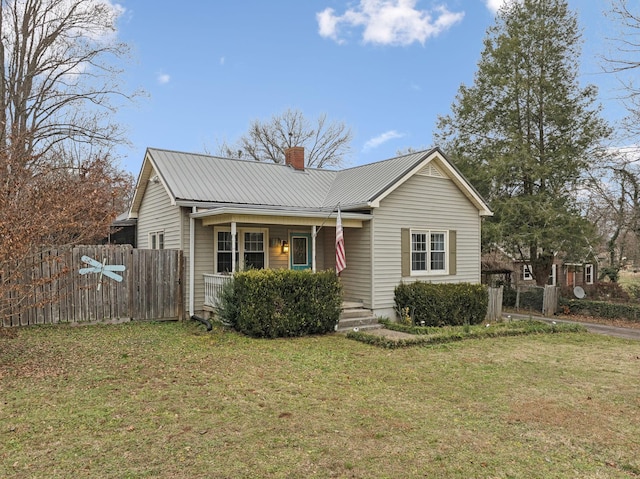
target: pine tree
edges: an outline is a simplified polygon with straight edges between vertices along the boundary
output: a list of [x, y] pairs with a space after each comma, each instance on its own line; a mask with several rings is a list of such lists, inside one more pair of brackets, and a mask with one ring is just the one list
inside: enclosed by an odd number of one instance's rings
[[609, 128], [600, 116], [600, 108], [596, 103], [597, 90], [592, 86], [581, 87], [578, 78], [581, 39], [576, 14], [568, 9], [567, 0], [524, 0], [507, 2], [498, 13], [495, 25], [488, 29], [473, 86], [460, 86], [450, 115], [439, 118], [437, 139], [463, 172], [490, 202], [495, 214], [483, 227], [484, 243], [499, 244], [529, 263], [538, 284], [545, 284], [551, 271], [554, 255], [558, 253], [580, 254], [592, 232], [590, 224], [582, 219], [575, 205], [576, 188], [591, 162], [596, 160], [601, 142], [609, 133]]

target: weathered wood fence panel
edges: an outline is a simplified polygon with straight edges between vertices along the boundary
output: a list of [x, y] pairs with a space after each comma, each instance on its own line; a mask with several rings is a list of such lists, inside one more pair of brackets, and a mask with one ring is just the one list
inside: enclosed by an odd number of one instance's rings
[[[116, 321], [134, 319], [183, 319], [183, 261], [182, 250], [138, 250], [126, 245], [95, 245], [43, 251], [33, 255], [20, 264], [20, 283], [14, 288], [6, 284], [0, 292], [5, 297], [0, 297], [0, 326], [14, 326], [68, 322]], [[98, 273], [79, 274], [79, 270], [89, 266], [80, 259], [84, 256], [88, 256], [105, 265], [124, 265], [126, 270], [115, 273], [123, 277], [119, 282]]]
[[490, 321], [497, 321], [501, 320], [502, 316], [503, 292], [503, 286], [496, 288], [489, 288], [488, 291], [489, 299], [486, 319]]
[[132, 254], [133, 259], [131, 272], [134, 286], [131, 313], [133, 319], [182, 319], [183, 312], [182, 275], [184, 266], [182, 252], [174, 250], [149, 250], [133, 249]]

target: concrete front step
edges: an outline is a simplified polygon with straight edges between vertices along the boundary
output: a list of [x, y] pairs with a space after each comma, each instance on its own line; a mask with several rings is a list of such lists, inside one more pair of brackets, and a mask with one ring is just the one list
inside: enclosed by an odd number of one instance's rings
[[377, 318], [371, 315], [372, 316], [365, 317], [346, 319], [340, 319], [336, 331], [341, 332], [345, 332], [352, 331], [356, 328], [360, 331], [364, 330], [373, 329], [378, 329], [382, 327], [378, 322]]
[[355, 327], [359, 330], [374, 329], [382, 327], [378, 323], [377, 319], [370, 310], [364, 308], [361, 302], [344, 302], [342, 306], [342, 310], [337, 328], [337, 331], [342, 332], [352, 331]]
[[343, 309], [340, 315], [340, 319], [350, 319], [363, 317], [367, 317], [371, 316], [371, 311], [367, 309], [361, 308], [355, 308], [353, 309]]
[[363, 304], [362, 302], [352, 301], [344, 301], [342, 304], [342, 310], [356, 309], [363, 308]]

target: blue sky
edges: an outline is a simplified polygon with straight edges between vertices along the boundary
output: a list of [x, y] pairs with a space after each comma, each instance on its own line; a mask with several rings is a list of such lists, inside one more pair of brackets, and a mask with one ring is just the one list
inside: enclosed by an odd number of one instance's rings
[[[215, 151], [220, 140], [234, 141], [246, 131], [252, 119], [267, 119], [289, 108], [299, 109], [311, 120], [326, 112], [328, 120], [344, 121], [355, 133], [348, 167], [393, 157], [399, 149], [431, 147], [437, 116], [447, 114], [461, 83], [471, 85], [487, 28], [493, 23], [500, 0], [263, 0], [213, 1], [119, 0], [124, 12], [119, 22], [119, 38], [133, 47], [133, 58], [123, 77], [128, 89], [143, 88], [148, 95], [117, 112], [117, 120], [126, 126], [132, 147], [120, 149], [121, 166], [137, 175], [147, 146], [193, 152]], [[605, 118], [615, 121], [622, 116], [615, 78], [602, 73], [597, 56], [605, 52], [605, 39], [616, 31], [603, 13], [609, 5], [609, 0], [569, 0], [570, 7], [578, 12], [584, 40], [581, 81], [598, 85]]]

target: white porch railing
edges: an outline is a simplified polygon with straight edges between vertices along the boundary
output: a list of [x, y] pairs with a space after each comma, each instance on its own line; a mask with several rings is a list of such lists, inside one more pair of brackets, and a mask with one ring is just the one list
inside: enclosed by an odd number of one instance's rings
[[205, 296], [204, 302], [205, 306], [215, 308], [219, 307], [219, 302], [223, 287], [226, 283], [230, 282], [233, 278], [231, 275], [217, 274], [204, 274]]

